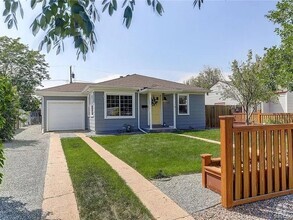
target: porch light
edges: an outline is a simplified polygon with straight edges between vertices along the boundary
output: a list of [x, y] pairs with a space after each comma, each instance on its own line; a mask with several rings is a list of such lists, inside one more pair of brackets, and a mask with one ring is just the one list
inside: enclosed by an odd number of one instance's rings
[[164, 104], [165, 103], [169, 101], [167, 99], [164, 95], [163, 100]]

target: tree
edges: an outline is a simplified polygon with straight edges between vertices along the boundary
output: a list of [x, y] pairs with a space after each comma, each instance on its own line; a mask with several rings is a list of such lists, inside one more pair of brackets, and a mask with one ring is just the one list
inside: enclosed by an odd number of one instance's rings
[[280, 36], [281, 40], [281, 44], [278, 46], [274, 46], [268, 49], [267, 50], [264, 59], [266, 66], [266, 70], [264, 73], [264, 78], [266, 78], [268, 83], [275, 89], [279, 87], [286, 88], [293, 90], [293, 18], [293, 0], [282, 0], [277, 3], [276, 10], [270, 11], [267, 17], [268, 19], [278, 26], [275, 30], [275, 33]]
[[41, 85], [42, 81], [45, 79], [49, 79], [48, 70], [47, 72], [48, 65], [45, 61], [44, 55], [42, 55], [37, 51], [30, 50], [27, 46], [19, 42], [19, 39], [13, 39], [6, 37], [0, 37], [0, 76], [5, 76], [11, 79], [12, 84], [16, 86], [20, 99], [20, 106], [22, 110], [29, 111], [33, 111], [39, 109], [40, 101], [34, 94], [36, 87]]
[[0, 103], [0, 123], [1, 121], [0, 128], [0, 141], [12, 139], [14, 134], [14, 127], [18, 118], [19, 118], [19, 99], [17, 91], [15, 86], [14, 86], [9, 78], [2, 76], [0, 76], [0, 98], [1, 96]]
[[263, 102], [267, 102], [275, 98], [276, 96], [269, 85], [268, 86], [263, 78], [263, 62], [261, 58], [256, 55], [254, 62], [252, 51], [248, 51], [247, 62], [239, 62], [236, 60], [234, 60], [231, 67], [232, 73], [229, 77], [230, 81], [226, 82], [227, 86], [223, 87], [223, 94], [222, 94], [224, 98], [230, 98], [235, 100], [239, 102], [243, 109], [245, 113], [246, 117], [246, 124], [249, 124], [252, 113], [256, 110], [256, 106]]
[[[0, 98], [1, 96], [0, 103], [0, 168], [3, 168], [5, 157], [4, 159], [4, 154], [2, 146], [2, 141], [5, 140], [9, 140], [13, 137], [14, 133], [14, 127], [15, 123], [19, 116], [19, 106], [18, 97], [16, 89], [8, 78], [1, 76], [0, 77]], [[0, 171], [0, 184], [1, 184], [3, 176], [3, 175]]]
[[[69, 38], [73, 39], [74, 45], [77, 51], [77, 58], [81, 54], [85, 60], [89, 49], [93, 52], [97, 41], [95, 31], [95, 22], [100, 20], [99, 14], [97, 8], [97, 4], [101, 4], [102, 12], [107, 11], [111, 17], [118, 8], [117, 0], [105, 0], [101, 1], [93, 0], [48, 0], [31, 0], [31, 8], [34, 9], [38, 3], [42, 6], [41, 13], [35, 18], [31, 26], [33, 35], [36, 35], [40, 29], [46, 33], [43, 39], [40, 43], [40, 50], [45, 44], [48, 52], [54, 47], [57, 48], [56, 53], [58, 54], [64, 47], [63, 43], [64, 39]], [[17, 21], [16, 16], [18, 11], [22, 18], [24, 14], [20, 0], [4, 0], [5, 8], [3, 12], [8, 28], [17, 27]], [[135, 7], [136, 0], [124, 0], [121, 6], [124, 9], [123, 20], [124, 25], [128, 28], [130, 27]], [[146, 0], [148, 6], [152, 7], [157, 14], [161, 16], [164, 11], [163, 7], [159, 0]], [[194, 0], [194, 8], [196, 5], [200, 8], [204, 0]]]
[[198, 75], [199, 76], [192, 77], [186, 81], [184, 83], [188, 85], [191, 85], [203, 88], [209, 89], [219, 81], [223, 79], [222, 78], [221, 70], [218, 68], [205, 67]]

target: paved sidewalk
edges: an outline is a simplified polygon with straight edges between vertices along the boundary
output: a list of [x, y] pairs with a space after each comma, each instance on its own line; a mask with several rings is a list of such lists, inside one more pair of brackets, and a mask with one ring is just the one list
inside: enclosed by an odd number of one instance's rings
[[41, 219], [44, 184], [47, 162], [49, 143], [49, 134], [41, 134], [41, 127], [38, 125], [35, 125], [17, 130], [14, 140], [9, 142], [4, 143], [5, 162], [4, 167], [4, 177], [3, 182], [0, 186], [0, 220], [37, 220]]
[[116, 171], [125, 181], [126, 183], [133, 191], [154, 217], [155, 219], [166, 220], [184, 219], [189, 220], [195, 219], [186, 212], [186, 211], [181, 208], [172, 200], [162, 192], [154, 185], [135, 170], [124, 162], [119, 159], [106, 150], [90, 138], [85, 136], [85, 134], [80, 133], [76, 135], [80, 137]]
[[216, 141], [208, 139], [197, 137], [189, 135], [181, 134], [176, 134], [183, 137], [185, 137], [195, 139], [211, 143], [216, 144], [220, 144], [218, 145], [222, 144], [218, 141]]
[[47, 169], [45, 181], [44, 195], [44, 199], [42, 207], [43, 211], [43, 215], [46, 219], [79, 220], [79, 215], [78, 210], [73, 188], [68, 169], [64, 153], [62, 147], [60, 139], [59, 134], [51, 133], [50, 140], [50, 145]]

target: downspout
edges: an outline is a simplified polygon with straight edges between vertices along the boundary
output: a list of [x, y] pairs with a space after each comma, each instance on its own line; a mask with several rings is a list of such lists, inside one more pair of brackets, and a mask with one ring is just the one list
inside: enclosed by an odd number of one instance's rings
[[137, 115], [138, 117], [138, 130], [139, 130], [145, 134], [147, 134], [147, 132], [142, 129], [141, 130], [140, 123], [140, 94], [138, 90], [138, 103], [137, 101], [138, 105]]

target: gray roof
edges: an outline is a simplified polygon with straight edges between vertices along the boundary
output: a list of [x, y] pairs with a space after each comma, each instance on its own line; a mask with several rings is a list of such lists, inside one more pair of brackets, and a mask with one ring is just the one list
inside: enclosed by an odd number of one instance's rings
[[61, 85], [59, 86], [52, 87], [40, 90], [38, 91], [51, 92], [82, 92], [87, 86], [91, 85], [95, 85], [95, 83], [83, 83], [73, 82], [75, 83]]
[[40, 91], [59, 92], [81, 92], [88, 86], [93, 86], [99, 88], [109, 87], [118, 88], [134, 88], [139, 90], [148, 89], [153, 90], [174, 91], [179, 91], [202, 92], [207, 92], [207, 90], [205, 89], [181, 83], [171, 82], [173, 81], [164, 80], [152, 77], [145, 76], [137, 74], [129, 75], [111, 80], [98, 83], [77, 83], [67, 84], [59, 86], [48, 88]]

